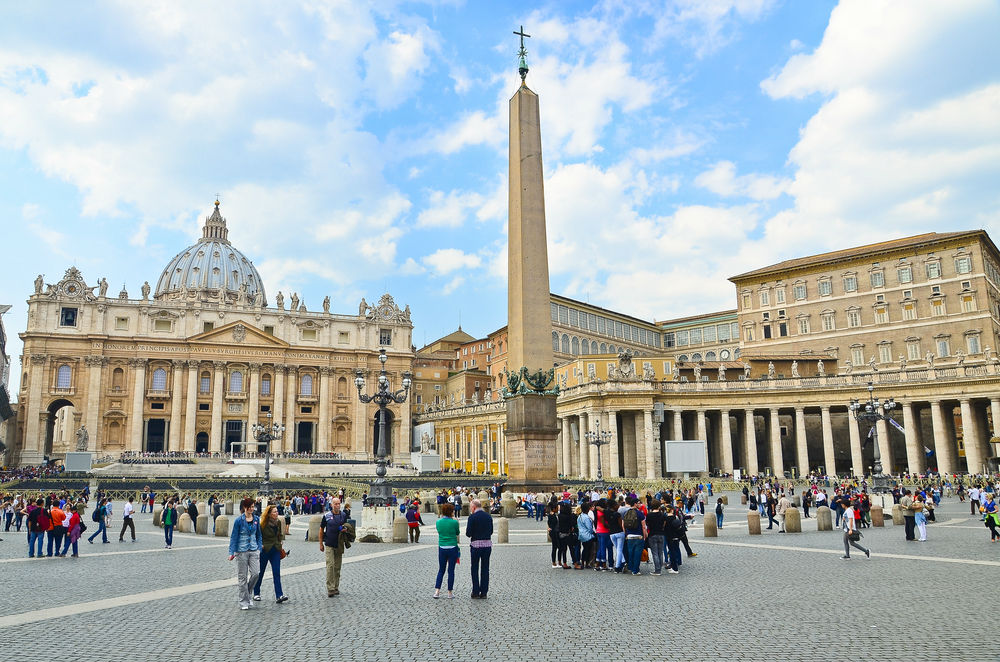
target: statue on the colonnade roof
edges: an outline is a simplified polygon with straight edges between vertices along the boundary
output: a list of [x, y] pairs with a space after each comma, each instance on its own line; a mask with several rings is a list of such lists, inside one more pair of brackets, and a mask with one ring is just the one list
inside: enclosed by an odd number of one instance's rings
[[280, 310], [284, 310], [284, 297], [283, 292], [279, 291], [276, 296], [276, 307]]
[[718, 381], [726, 381], [726, 367], [724, 363], [720, 363], [718, 370]]
[[768, 366], [768, 379], [774, 379], [776, 375], [775, 365], [774, 367], [773, 361], [769, 361]]
[[322, 304], [324, 313], [325, 313], [329, 314], [331, 301], [329, 296], [326, 296], [323, 300]]
[[819, 376], [825, 376], [825, 370], [824, 363], [821, 358], [817, 363], [817, 372]]
[[793, 378], [799, 378], [800, 376], [798, 369], [798, 364], [797, 360], [793, 360], [791, 367], [791, 374]]

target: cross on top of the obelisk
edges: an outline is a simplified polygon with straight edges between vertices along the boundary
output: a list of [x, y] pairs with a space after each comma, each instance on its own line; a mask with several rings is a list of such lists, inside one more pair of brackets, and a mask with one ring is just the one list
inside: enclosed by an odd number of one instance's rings
[[523, 83], [528, 72], [528, 68], [526, 62], [526, 58], [527, 52], [525, 48], [524, 41], [525, 37], [529, 38], [532, 36], [525, 33], [522, 24], [519, 31], [514, 31], [513, 33], [520, 36], [520, 47], [518, 52], [519, 62], [519, 67], [518, 71]]

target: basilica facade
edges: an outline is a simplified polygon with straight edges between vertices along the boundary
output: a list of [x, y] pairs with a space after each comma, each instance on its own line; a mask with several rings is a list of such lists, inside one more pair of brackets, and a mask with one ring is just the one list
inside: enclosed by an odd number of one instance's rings
[[[358, 369], [373, 382], [380, 368], [379, 350], [386, 349], [389, 378], [396, 389], [413, 362], [412, 331], [409, 308], [400, 309], [388, 293], [371, 306], [363, 298], [355, 313], [334, 313], [328, 296], [318, 310], [308, 310], [297, 294], [278, 293], [271, 302], [255, 265], [229, 242], [227, 225], [217, 200], [198, 242], [178, 253], [161, 272], [154, 289], [144, 282], [138, 298], [124, 290], [110, 297], [106, 279], [89, 282], [77, 268], [69, 268], [58, 282], [48, 283], [39, 275], [29, 300], [27, 329], [20, 335], [24, 344], [17, 424], [10, 460], [19, 464], [34, 464], [79, 448], [103, 455], [137, 452], [223, 453], [256, 449], [251, 426], [271, 421], [285, 424], [284, 438], [272, 443], [272, 451], [288, 453], [337, 453], [348, 459], [367, 459], [374, 455], [378, 408], [360, 403], [354, 381]], [[396, 460], [408, 459], [410, 448], [410, 407], [391, 406], [388, 449]]]

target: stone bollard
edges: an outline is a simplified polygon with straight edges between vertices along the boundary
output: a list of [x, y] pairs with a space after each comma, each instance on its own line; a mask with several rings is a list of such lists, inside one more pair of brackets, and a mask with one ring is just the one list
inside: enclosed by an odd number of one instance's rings
[[501, 498], [501, 514], [503, 518], [511, 519], [515, 516], [517, 507], [516, 502], [512, 493], [508, 491], [509, 492], [503, 492]]
[[229, 518], [225, 515], [221, 515], [215, 518], [215, 537], [229, 537]]
[[713, 516], [705, 516], [703, 523], [703, 534], [705, 538], [714, 537], [719, 537], [716, 518]]
[[497, 535], [499, 544], [505, 544], [509, 543], [509, 524], [510, 520], [506, 517], [501, 517], [497, 523]]
[[826, 506], [820, 506], [816, 511], [817, 531], [833, 531], [833, 523], [832, 512], [830, 508]]
[[470, 500], [467, 494], [462, 494], [461, 516], [465, 517], [469, 516], [470, 506]]
[[392, 525], [392, 543], [408, 543], [408, 522], [404, 516], [396, 516]]
[[208, 535], [209, 516], [206, 514], [199, 514], [197, 518], [196, 527], [196, 533], [200, 535]]
[[183, 533], [194, 533], [194, 524], [192, 521], [190, 516], [185, 512], [179, 516], [177, 528], [178, 532]]
[[480, 501], [482, 505], [485, 509], [489, 510], [489, 506], [491, 502], [489, 493], [485, 491], [480, 491], [477, 496]]
[[156, 506], [153, 511], [153, 527], [162, 527], [162, 507]]
[[743, 494], [741, 494], [741, 505], [747, 505], [748, 503], [748, 499], [747, 495]]
[[200, 517], [200, 514], [209, 514], [210, 516], [210, 511], [207, 502], [197, 502], [196, 507]]
[[797, 508], [801, 507], [801, 497], [797, 495], [796, 495], [791, 498], [792, 503], [792, 507], [793, 506]]
[[724, 505], [728, 506], [729, 504], [728, 496], [726, 495], [721, 495], [721, 497], [723, 504]]
[[234, 502], [228, 499], [225, 503], [225, 514], [231, 517], [234, 513]]
[[789, 533], [802, 533], [801, 520], [801, 514], [797, 507], [791, 507], [785, 510], [784, 530]]
[[878, 505], [872, 505], [870, 511], [871, 523], [873, 527], [884, 527], [885, 523], [884, 518], [884, 512], [882, 506]]
[[900, 526], [905, 524], [905, 522], [903, 510], [901, 504], [894, 504], [892, 508], [892, 520], [894, 525]]
[[307, 540], [311, 542], [318, 542], [320, 534], [320, 524], [324, 515], [318, 514], [316, 515], [312, 515], [309, 520], [308, 536]]
[[748, 527], [748, 533], [751, 535], [762, 535], [761, 526], [760, 515], [758, 511], [750, 511], [747, 513]]

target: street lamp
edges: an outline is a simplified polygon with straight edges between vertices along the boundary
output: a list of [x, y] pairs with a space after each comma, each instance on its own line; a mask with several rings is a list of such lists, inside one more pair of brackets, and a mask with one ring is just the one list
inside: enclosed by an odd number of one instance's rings
[[286, 429], [284, 425], [276, 422], [272, 422], [272, 415], [269, 411], [266, 415], [267, 423], [263, 424], [258, 423], [253, 425], [251, 429], [255, 440], [260, 443], [264, 443], [266, 447], [265, 454], [265, 469], [264, 480], [261, 484], [259, 490], [260, 494], [267, 496], [271, 494], [270, 475], [270, 445], [271, 441], [280, 439]]
[[603, 492], [604, 488], [601, 455], [601, 447], [610, 444], [612, 435], [611, 431], [600, 431], [600, 420], [595, 420], [595, 430], [588, 431], [585, 436], [589, 444], [596, 446], [597, 450], [597, 476], [595, 486], [596, 491]]
[[355, 384], [358, 390], [360, 402], [365, 403], [375, 402], [379, 408], [379, 430], [377, 452], [376, 479], [370, 487], [367, 504], [373, 506], [385, 506], [389, 504], [391, 496], [391, 490], [385, 479], [387, 471], [386, 466], [386, 449], [385, 445], [386, 433], [387, 404], [391, 403], [402, 404], [406, 400], [411, 383], [411, 373], [407, 371], [403, 373], [402, 384], [403, 388], [395, 392], [391, 390], [385, 367], [387, 356], [384, 347], [380, 352], [378, 357], [381, 364], [381, 368], [377, 381], [377, 392], [372, 395], [367, 395], [362, 392], [365, 386], [365, 380], [361, 369], [356, 370]]
[[869, 393], [867, 402], [851, 399], [849, 408], [859, 423], [864, 422], [870, 425], [869, 434], [873, 440], [874, 452], [872, 471], [872, 491], [876, 493], [883, 493], [891, 491], [892, 477], [884, 474], [881, 460], [876, 423], [881, 420], [891, 420], [891, 411], [897, 407], [897, 403], [891, 398], [881, 401], [873, 395], [874, 390], [873, 383], [869, 381], [867, 388]]

